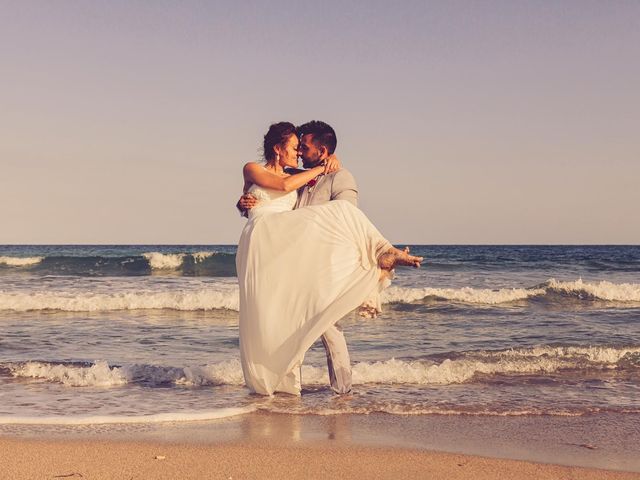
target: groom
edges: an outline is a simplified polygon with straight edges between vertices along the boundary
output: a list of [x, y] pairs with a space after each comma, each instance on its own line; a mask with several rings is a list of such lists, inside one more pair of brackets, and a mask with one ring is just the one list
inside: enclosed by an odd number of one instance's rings
[[[355, 181], [351, 173], [343, 168], [335, 172], [325, 175], [321, 175], [298, 190], [298, 198], [295, 208], [320, 204], [333, 200], [345, 200], [357, 206], [358, 193]], [[326, 351], [328, 368], [331, 387], [337, 394], [345, 394], [351, 392], [352, 382], [352, 377], [349, 353], [343, 331], [338, 325], [334, 324], [321, 337]], [[337, 139], [334, 129], [326, 123], [313, 120], [297, 128], [300, 139], [298, 154], [302, 160], [304, 168], [312, 168], [324, 161], [334, 153], [337, 143]], [[242, 196], [237, 205], [242, 212], [254, 207], [258, 201], [252, 195], [247, 194]]]

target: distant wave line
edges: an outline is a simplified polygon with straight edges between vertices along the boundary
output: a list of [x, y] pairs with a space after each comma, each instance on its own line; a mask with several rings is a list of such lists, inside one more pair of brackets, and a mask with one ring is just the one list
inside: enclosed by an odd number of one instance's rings
[[231, 256], [235, 257], [235, 254], [226, 254], [215, 251], [198, 251], [200, 252], [179, 253], [144, 252], [140, 255], [116, 256], [68, 256], [60, 255], [24, 257], [0, 256], [0, 265], [16, 267], [30, 267], [41, 263], [44, 261], [52, 261], [65, 262], [69, 264], [78, 263], [82, 263], [88, 260], [93, 260], [99, 262], [113, 261], [117, 262], [126, 263], [139, 258], [144, 258], [152, 269], [175, 269], [182, 266], [185, 259], [190, 257], [196, 263], [200, 263], [211, 257], [218, 254]]

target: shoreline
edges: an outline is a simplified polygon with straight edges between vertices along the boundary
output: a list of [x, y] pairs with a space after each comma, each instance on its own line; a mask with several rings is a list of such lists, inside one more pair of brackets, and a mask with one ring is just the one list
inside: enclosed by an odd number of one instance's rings
[[585, 417], [402, 416], [385, 414], [315, 416], [258, 412], [213, 421], [197, 422], [73, 427], [13, 426], [0, 428], [0, 451], [6, 452], [0, 460], [0, 471], [11, 472], [9, 478], [51, 478], [76, 472], [87, 478], [248, 478], [276, 476], [287, 478], [299, 478], [333, 474], [346, 478], [411, 478], [428, 475], [432, 478], [529, 478], [640, 479], [639, 431], [635, 416], [604, 415]]

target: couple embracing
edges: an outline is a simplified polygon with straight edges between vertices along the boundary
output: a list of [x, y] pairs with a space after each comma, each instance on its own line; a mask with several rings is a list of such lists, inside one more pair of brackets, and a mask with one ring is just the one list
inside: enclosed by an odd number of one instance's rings
[[[240, 294], [240, 318], [239, 322], [241, 361], [246, 384], [254, 392], [265, 395], [281, 392], [299, 395], [301, 387], [300, 368], [306, 352], [320, 336], [326, 349], [331, 387], [337, 394], [351, 391], [351, 367], [345, 337], [335, 322], [358, 307], [375, 312], [379, 303], [377, 297], [382, 286], [388, 284], [390, 273], [397, 264], [419, 267], [422, 259], [392, 246], [357, 207], [357, 188], [352, 175], [342, 167], [334, 153], [337, 143], [335, 131], [326, 123], [313, 121], [296, 128], [292, 123], [282, 122], [271, 125], [264, 138], [265, 164], [250, 162], [244, 166], [244, 194], [237, 206], [247, 212], [248, 219], [239, 241], [236, 259]], [[304, 170], [298, 170], [298, 155], [302, 158]]]

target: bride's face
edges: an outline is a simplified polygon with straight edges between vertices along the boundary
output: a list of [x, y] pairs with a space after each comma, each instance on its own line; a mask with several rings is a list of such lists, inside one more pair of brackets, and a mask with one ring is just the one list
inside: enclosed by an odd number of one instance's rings
[[280, 156], [280, 164], [283, 168], [286, 167], [290, 167], [294, 168], [298, 166], [298, 145], [299, 141], [296, 135], [291, 135], [287, 140], [284, 145], [280, 147], [280, 151], [278, 152]]

